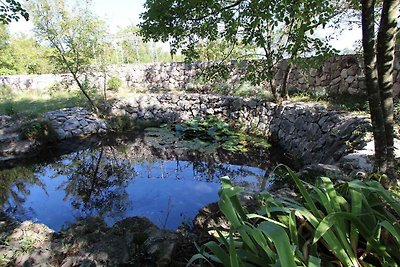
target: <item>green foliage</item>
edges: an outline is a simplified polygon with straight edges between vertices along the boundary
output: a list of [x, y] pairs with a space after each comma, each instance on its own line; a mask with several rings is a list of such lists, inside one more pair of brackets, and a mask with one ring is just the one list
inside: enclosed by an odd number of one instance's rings
[[[294, 62], [302, 55], [306, 53], [318, 56], [334, 52], [326, 42], [314, 36], [315, 29], [320, 26], [324, 26], [334, 17], [338, 14], [344, 1], [313, 1], [309, 0], [295, 1], [288, 0], [282, 1], [275, 0], [267, 1], [223, 1], [215, 0], [205, 1], [200, 4], [196, 1], [176, 0], [159, 1], [147, 0], [145, 6], [146, 10], [142, 15], [143, 22], [139, 25], [145, 40], [159, 40], [172, 43], [171, 53], [177, 52], [181, 47], [188, 60], [199, 58], [199, 51], [195, 49], [203, 42], [210, 43], [218, 43], [220, 39], [230, 47], [250, 47], [258, 52], [256, 57], [263, 60], [253, 60], [247, 61], [247, 72], [245, 77], [256, 85], [273, 79], [274, 65], [285, 57], [289, 57], [290, 62]], [[254, 53], [250, 53], [244, 60], [254, 59]]]
[[255, 58], [256, 52], [254, 47], [246, 46], [240, 46], [236, 44], [230, 44], [229, 42], [219, 39], [221, 40], [209, 41], [203, 41], [198, 43], [195, 47], [195, 53], [192, 58], [188, 58], [188, 60], [205, 61], [213, 61], [240, 60], [245, 58], [248, 59]]
[[34, 120], [29, 122], [22, 125], [20, 129], [20, 134], [23, 139], [32, 140], [49, 143], [50, 142], [55, 142], [57, 139], [57, 134], [53, 129], [50, 124], [47, 120]]
[[5, 86], [1, 85], [0, 88], [0, 96], [3, 100], [4, 98], [8, 99], [11, 98], [13, 95], [13, 91], [11, 87], [9, 86]]
[[14, 105], [11, 103], [6, 103], [8, 104], [4, 105], [4, 113], [9, 116], [13, 116], [13, 115], [17, 114], [17, 110], [16, 112]]
[[134, 120], [129, 116], [127, 115], [123, 115], [119, 116], [116, 116], [112, 117], [109, 123], [110, 124], [112, 129], [116, 132], [121, 133], [131, 132], [136, 129], [135, 126]]
[[400, 259], [398, 252], [400, 248], [400, 227], [398, 223], [400, 216], [400, 206], [398, 197], [384, 188], [376, 181], [363, 182], [358, 180], [334, 185], [330, 179], [325, 177], [318, 178], [315, 185], [307, 184], [299, 180], [293, 172], [288, 169], [288, 174], [296, 185], [301, 197], [297, 199], [275, 197], [265, 190], [259, 194], [259, 208], [256, 213], [249, 213], [241, 205], [239, 201], [240, 188], [232, 186], [228, 177], [221, 178], [222, 186], [220, 193], [219, 207], [231, 224], [229, 233], [218, 231], [219, 235], [217, 242], [213, 241], [204, 244], [199, 250], [199, 254], [194, 255], [188, 265], [198, 261], [203, 261], [221, 263], [226, 266], [338, 266], [398, 266]]
[[53, 72], [57, 70], [52, 61], [53, 50], [42, 45], [35, 41], [34, 39], [21, 34], [16, 36], [10, 37], [7, 27], [0, 24], [0, 38], [2, 39], [0, 42], [0, 75], [27, 74], [40, 74]]
[[7, 0], [4, 2], [5, 1], [0, 1], [0, 24], [8, 24], [12, 22], [13, 20], [15, 21], [19, 21], [21, 15], [27, 22], [29, 18], [29, 15], [28, 13], [22, 6], [19, 2], [20, 1], [11, 0]]
[[202, 152], [213, 152], [219, 148], [233, 152], [237, 151], [243, 152], [247, 152], [250, 147], [255, 147], [268, 148], [270, 145], [264, 137], [256, 136], [252, 136], [234, 129], [227, 123], [213, 116], [211, 116], [204, 119], [193, 119], [186, 123], [170, 125], [165, 125], [160, 128], [150, 128], [146, 129], [146, 139], [156, 145], [157, 143], [163, 147], [173, 146], [176, 148], [189, 148], [194, 150], [198, 150]]
[[[31, 5], [31, 10], [36, 10], [33, 17], [34, 31], [39, 40], [47, 44], [58, 52], [54, 58], [59, 65], [65, 67], [72, 75], [76, 83], [83, 94], [97, 113], [98, 108], [88, 93], [83, 83], [90, 71], [92, 65], [104, 62], [103, 58], [105, 58], [104, 52], [109, 45], [106, 41], [107, 33], [105, 22], [96, 17], [93, 12], [90, 0], [82, 1], [74, 1], [66, 3], [62, 0], [46, 1], [48, 0], [39, 0]], [[104, 69], [101, 63], [100, 68]]]
[[62, 0], [49, 1], [41, 0], [35, 2], [31, 8], [35, 12], [33, 17], [34, 31], [39, 40], [47, 43], [58, 52], [56, 59], [60, 65], [64, 65], [72, 73], [85, 73], [90, 65], [95, 62], [96, 57], [99, 57], [102, 52], [103, 47], [107, 45], [104, 41], [107, 33], [104, 22], [96, 17], [91, 10], [90, 1], [73, 1], [72, 5], [68, 5]]
[[118, 49], [113, 49], [110, 51], [110, 63], [115, 64], [146, 63], [160, 62], [183, 61], [182, 55], [176, 55], [172, 56], [168, 51], [164, 51], [157, 43], [151, 41], [149, 42], [144, 42], [143, 38], [139, 35], [139, 29], [134, 25], [128, 25], [120, 30], [116, 35], [116, 38], [120, 41]]
[[37, 41], [32, 38], [28, 37], [24, 35], [21, 35], [11, 38], [10, 49], [14, 60], [13, 65], [16, 74], [37, 74], [52, 73], [57, 71], [57, 69], [52, 61], [54, 54], [54, 50], [39, 44]]
[[116, 91], [121, 87], [122, 83], [121, 79], [117, 77], [113, 76], [111, 78], [107, 80], [107, 89], [114, 91]]

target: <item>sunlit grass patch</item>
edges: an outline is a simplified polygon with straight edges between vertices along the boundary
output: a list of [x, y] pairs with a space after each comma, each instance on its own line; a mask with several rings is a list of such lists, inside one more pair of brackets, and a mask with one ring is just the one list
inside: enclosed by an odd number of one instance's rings
[[11, 93], [4, 96], [0, 99], [0, 114], [24, 116], [29, 117], [35, 117], [48, 111], [69, 107], [86, 105], [85, 99], [76, 91], [58, 91], [49, 93], [44, 91], [20, 91], [22, 92]]

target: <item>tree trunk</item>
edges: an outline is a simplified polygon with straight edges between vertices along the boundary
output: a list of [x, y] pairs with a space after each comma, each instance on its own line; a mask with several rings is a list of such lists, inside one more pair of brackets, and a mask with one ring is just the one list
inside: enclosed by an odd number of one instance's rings
[[79, 80], [77, 76], [77, 71], [74, 71], [66, 58], [65, 58], [63, 50], [54, 40], [50, 40], [50, 41], [57, 50], [59, 53], [62, 59], [62, 60], [73, 77], [79, 88], [84, 95], [87, 99], [93, 108], [96, 114], [100, 113], [97, 107], [94, 102], [88, 94], [82, 84]]
[[77, 73], [70, 73], [72, 74], [74, 79], [81, 91], [87, 99], [93, 108], [96, 114], [100, 113], [99, 112], [99, 111], [93, 100], [91, 98], [86, 91], [83, 85], [79, 80], [76, 74]]
[[284, 70], [283, 81], [282, 79], [281, 93], [280, 91], [282, 99], [286, 100], [289, 99], [288, 89], [287, 88], [289, 75], [292, 69], [292, 63], [288, 62], [287, 63], [286, 68]]
[[277, 89], [275, 83], [273, 79], [269, 79], [268, 84], [269, 82], [270, 89], [272, 93], [274, 99], [278, 102], [280, 101], [280, 98], [277, 92]]
[[387, 149], [385, 129], [383, 111], [381, 105], [381, 101], [378, 83], [378, 75], [376, 63], [374, 23], [374, 16], [375, 0], [361, 0], [362, 8], [362, 42], [364, 53], [364, 63], [366, 82], [367, 91], [369, 99], [370, 112], [373, 130], [375, 145], [375, 165], [376, 171], [386, 173], [387, 169]]
[[383, 5], [377, 41], [377, 61], [378, 81], [380, 92], [381, 104], [383, 111], [385, 134], [387, 146], [387, 160], [389, 173], [393, 169], [394, 165], [394, 130], [393, 107], [393, 96], [392, 92], [393, 82], [393, 66], [395, 55], [395, 42], [397, 30], [397, 19], [399, 12], [400, 3], [399, 0], [388, 0], [383, 1]]

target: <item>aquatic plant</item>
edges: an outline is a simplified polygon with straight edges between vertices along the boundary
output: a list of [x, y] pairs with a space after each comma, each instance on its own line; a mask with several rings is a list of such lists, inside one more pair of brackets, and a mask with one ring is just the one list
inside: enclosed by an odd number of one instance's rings
[[250, 147], [256, 147], [267, 148], [271, 146], [264, 137], [258, 136], [253, 136], [237, 130], [233, 128], [227, 123], [214, 116], [212, 116], [205, 119], [194, 119], [187, 122], [170, 125], [165, 125], [159, 128], [146, 128], [146, 138], [157, 146], [166, 147], [172, 146], [176, 148], [189, 148], [194, 150], [198, 150], [202, 152], [215, 152], [219, 147], [227, 151], [238, 152], [248, 152]]

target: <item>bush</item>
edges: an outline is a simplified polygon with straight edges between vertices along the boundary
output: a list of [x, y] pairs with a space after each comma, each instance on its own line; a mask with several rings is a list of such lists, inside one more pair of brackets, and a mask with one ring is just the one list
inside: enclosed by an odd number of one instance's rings
[[39, 141], [41, 142], [48, 143], [55, 142], [57, 139], [57, 134], [53, 129], [48, 121], [44, 120], [33, 120], [33, 121], [26, 123], [25, 124], [21, 126], [20, 131], [21, 136], [23, 139]]
[[121, 87], [122, 83], [121, 79], [117, 78], [119, 77], [112, 76], [109, 80], [108, 78], [107, 85], [107, 89], [109, 90], [116, 91]]
[[0, 97], [3, 99], [7, 99], [12, 98], [13, 94], [13, 91], [11, 87], [10, 86], [6, 86], [2, 85], [0, 87]]
[[220, 192], [219, 207], [231, 224], [229, 232], [217, 230], [219, 236], [217, 241], [211, 241], [205, 244], [199, 249], [199, 253], [193, 256], [188, 265], [198, 261], [203, 261], [221, 263], [225, 266], [374, 266], [397, 266], [400, 261], [400, 228], [399, 224], [400, 212], [400, 204], [396, 195], [383, 188], [381, 184], [375, 181], [363, 182], [359, 180], [334, 185], [330, 179], [325, 177], [319, 178], [314, 186], [300, 181], [292, 171], [287, 169], [289, 174], [300, 192], [300, 199], [286, 198], [276, 198], [266, 191], [259, 194], [259, 208], [257, 213], [249, 213], [240, 205], [238, 195], [242, 189], [233, 187], [228, 177], [222, 178], [222, 188]]
[[134, 121], [130, 116], [126, 115], [119, 115], [121, 116], [116, 116], [111, 118], [110, 122], [111, 128], [112, 126], [113, 131], [120, 133], [126, 132], [130, 132], [134, 130], [135, 130], [135, 125]]
[[4, 107], [4, 110], [5, 114], [9, 116], [13, 116], [13, 115], [17, 114], [17, 110], [16, 112], [14, 105], [11, 103], [6, 103]]
[[61, 87], [61, 83], [57, 82], [55, 82], [51, 84], [48, 89], [48, 94], [49, 92], [50, 96], [55, 96], [53, 95], [57, 94], [57, 92], [61, 90], [62, 86]]

